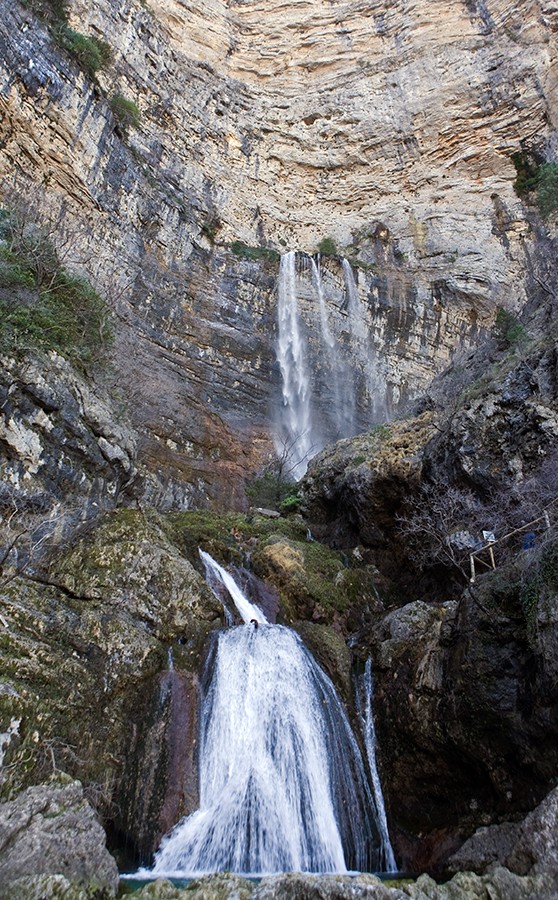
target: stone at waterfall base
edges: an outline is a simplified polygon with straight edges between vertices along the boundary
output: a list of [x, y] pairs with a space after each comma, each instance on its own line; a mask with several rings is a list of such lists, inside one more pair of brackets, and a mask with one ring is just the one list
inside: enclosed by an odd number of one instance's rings
[[174, 887], [168, 880], [159, 880], [150, 884], [133, 896], [139, 900], [484, 900], [488, 897], [494, 900], [555, 900], [558, 895], [558, 882], [549, 874], [534, 876], [519, 876], [499, 866], [494, 866], [486, 875], [480, 876], [470, 872], [457, 873], [447, 884], [438, 884], [427, 875], [420, 876], [415, 882], [407, 879], [384, 881], [372, 875], [346, 876], [298, 874], [282, 874], [263, 878], [258, 884], [236, 875], [228, 874], [210, 875], [193, 882], [185, 889]]
[[98, 900], [115, 896], [118, 885], [118, 873], [116, 863], [106, 849], [104, 832], [94, 812], [84, 797], [80, 782], [60, 779], [52, 783], [34, 786], [24, 791], [13, 800], [0, 805], [0, 900], [47, 900], [52, 897], [67, 900], [84, 900], [94, 897]]

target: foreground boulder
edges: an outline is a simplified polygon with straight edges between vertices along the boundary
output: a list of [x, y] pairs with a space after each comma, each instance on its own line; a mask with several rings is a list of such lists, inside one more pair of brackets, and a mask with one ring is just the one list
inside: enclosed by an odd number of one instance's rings
[[[0, 805], [0, 898], [66, 896], [80, 896], [75, 887], [98, 891], [96, 897], [113, 897], [116, 893], [119, 879], [116, 862], [106, 849], [105, 834], [93, 810], [84, 797], [80, 782], [60, 779], [51, 783], [34, 786], [19, 794], [16, 799]], [[66, 884], [59, 879], [43, 879], [41, 892], [36, 895], [37, 877], [55, 875], [63, 876]], [[57, 889], [56, 895], [46, 890]]]
[[556, 879], [558, 888], [558, 788], [555, 788], [537, 808], [527, 815], [522, 822], [515, 823], [509, 822], [478, 829], [448, 861], [450, 872], [466, 868], [482, 874], [497, 861], [513, 872], [522, 875], [529, 873], [552, 873]]

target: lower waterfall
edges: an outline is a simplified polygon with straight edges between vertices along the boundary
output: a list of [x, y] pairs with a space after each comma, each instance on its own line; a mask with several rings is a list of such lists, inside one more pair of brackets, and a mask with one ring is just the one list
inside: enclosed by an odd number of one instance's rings
[[[202, 678], [199, 750], [200, 808], [177, 824], [163, 840], [152, 870], [141, 875], [180, 877], [223, 871], [257, 875], [289, 871], [328, 873], [380, 870], [386, 866], [376, 804], [360, 748], [332, 683], [295, 632], [284, 626], [268, 624], [259, 609], [246, 600], [233, 580], [231, 598], [248, 623], [214, 633]], [[205, 553], [204, 564], [214, 566], [213, 575], [232, 577]]]

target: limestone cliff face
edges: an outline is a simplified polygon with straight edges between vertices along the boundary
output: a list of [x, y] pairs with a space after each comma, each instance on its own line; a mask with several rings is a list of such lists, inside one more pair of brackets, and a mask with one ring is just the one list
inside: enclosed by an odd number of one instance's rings
[[[381, 356], [390, 406], [416, 394], [459, 346], [474, 343], [499, 303], [519, 307], [528, 296], [525, 281], [533, 235], [522, 204], [513, 192], [512, 151], [531, 145], [551, 158], [555, 150], [557, 9], [552, 0], [531, 0], [514, 11], [502, 0], [468, 0], [450, 5], [437, 2], [303, 3], [181, 2], [70, 4], [70, 25], [111, 42], [115, 59], [95, 85], [53, 42], [51, 36], [27, 8], [1, 0], [0, 166], [6, 203], [23, 194], [43, 216], [61, 224], [69, 261], [87, 271], [107, 294], [119, 317], [115, 361], [120, 383], [131, 387], [129, 404], [140, 435], [139, 458], [155, 476], [148, 497], [166, 507], [242, 501], [241, 479], [268, 455], [270, 410], [278, 400], [278, 372], [273, 352], [276, 264], [243, 261], [226, 249], [232, 241], [314, 251], [323, 237], [334, 238], [341, 254], [360, 259], [358, 284], [375, 350]], [[124, 136], [107, 100], [116, 92], [138, 103], [141, 127]]]

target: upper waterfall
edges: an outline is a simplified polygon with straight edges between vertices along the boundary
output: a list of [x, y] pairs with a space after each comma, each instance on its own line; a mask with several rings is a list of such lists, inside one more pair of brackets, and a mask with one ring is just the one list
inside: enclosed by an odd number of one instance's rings
[[286, 475], [299, 479], [306, 470], [309, 459], [329, 442], [354, 435], [386, 417], [386, 385], [381, 373], [371, 335], [372, 325], [366, 303], [359, 295], [358, 286], [348, 260], [337, 261], [324, 270], [319, 255], [315, 258], [291, 250], [281, 257], [278, 284], [278, 329], [276, 352], [281, 378], [282, 401], [276, 416], [276, 451]]

